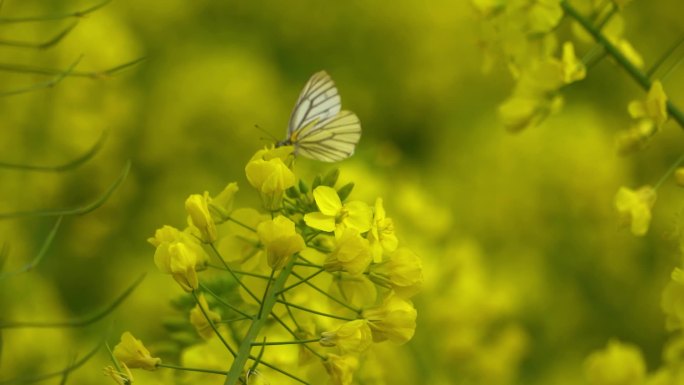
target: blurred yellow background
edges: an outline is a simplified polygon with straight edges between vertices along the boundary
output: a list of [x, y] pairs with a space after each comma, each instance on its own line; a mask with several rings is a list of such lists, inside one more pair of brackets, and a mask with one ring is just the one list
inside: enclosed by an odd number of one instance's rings
[[[620, 228], [612, 203], [618, 187], [654, 184], [681, 153], [681, 128], [670, 122], [645, 150], [627, 157], [616, 156], [614, 136], [630, 123], [625, 106], [645, 93], [607, 58], [588, 70], [587, 79], [564, 90], [565, 107], [539, 126], [515, 135], [504, 131], [496, 117], [497, 106], [509, 95], [513, 82], [502, 62], [483, 72], [486, 59], [478, 16], [467, 1], [250, 2], [115, 0], [86, 17], [28, 23], [0, 22], [0, 39], [42, 42], [77, 21], [73, 30], [55, 46], [44, 50], [0, 45], [0, 63], [64, 69], [82, 56], [74, 71], [100, 71], [145, 56], [145, 61], [113, 76], [94, 79], [69, 75], [54, 87], [0, 99], [0, 161], [41, 165], [62, 163], [88, 150], [106, 129], [108, 136], [101, 151], [80, 168], [60, 173], [19, 171], [0, 168], [0, 212], [80, 206], [96, 199], [116, 179], [129, 159], [133, 166], [125, 182], [104, 205], [88, 215], [66, 217], [45, 259], [34, 271], [0, 281], [0, 320], [64, 320], [89, 314], [106, 306], [144, 271], [147, 279], [110, 317], [82, 329], [4, 329], [0, 381], [58, 369], [97, 344], [104, 335], [113, 344], [123, 330], [132, 330], [153, 349], [168, 336], [161, 321], [178, 313], [169, 304], [181, 291], [155, 268], [148, 239], [161, 224], [184, 226], [184, 200], [190, 193], [217, 193], [231, 180], [241, 184], [238, 206], [256, 202], [244, 176], [245, 161], [262, 146], [284, 137], [289, 114], [304, 83], [315, 72], [325, 68], [337, 84], [344, 108], [358, 113], [364, 132], [355, 156], [339, 164], [342, 181], [355, 181], [354, 196], [369, 202], [382, 195], [402, 241], [422, 256], [426, 274], [424, 292], [415, 298], [419, 321], [415, 339], [402, 348], [386, 345], [380, 359], [402, 368], [386, 374], [386, 384], [581, 384], [584, 357], [614, 338], [640, 346], [650, 371], [659, 366], [666, 335], [659, 297], [680, 257], [674, 238], [684, 207], [681, 191], [670, 181], [660, 189], [650, 233], [641, 239]], [[633, 2], [623, 13], [627, 37], [650, 65], [683, 33], [678, 0]], [[56, 218], [26, 218], [0, 220], [0, 240], [11, 248], [3, 270], [12, 272], [27, 263], [39, 250]], [[60, 14], [89, 7], [93, 2], [75, 0], [54, 2], [5, 0], [0, 11], [0, 18]], [[73, 384], [100, 384], [108, 357], [103, 351], [70, 376]], [[0, 71], [0, 93], [50, 80], [53, 76]], [[683, 100], [684, 71], [674, 71], [664, 84], [671, 101]], [[307, 179], [330, 166], [302, 158], [295, 167]], [[170, 383], [174, 374], [140, 373], [139, 383]]]

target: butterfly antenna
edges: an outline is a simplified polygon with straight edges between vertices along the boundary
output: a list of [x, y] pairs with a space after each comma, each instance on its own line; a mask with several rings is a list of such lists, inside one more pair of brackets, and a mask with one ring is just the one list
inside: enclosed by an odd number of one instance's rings
[[254, 127], [266, 134], [269, 138], [265, 138], [261, 137], [260, 139], [263, 140], [268, 139], [272, 139], [273, 141], [278, 142], [279, 139], [274, 136], [268, 131], [259, 126], [260, 125], [255, 124]]

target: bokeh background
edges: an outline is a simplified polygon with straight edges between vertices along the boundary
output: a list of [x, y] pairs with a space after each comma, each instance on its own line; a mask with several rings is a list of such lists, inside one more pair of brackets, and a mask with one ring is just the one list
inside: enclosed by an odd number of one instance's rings
[[[566, 106], [542, 125], [515, 135], [506, 132], [496, 118], [497, 108], [514, 86], [505, 65], [496, 63], [486, 72], [480, 21], [467, 1], [250, 2], [115, 0], [86, 17], [31, 23], [0, 23], [1, 39], [42, 42], [77, 21], [77, 25], [59, 44], [45, 50], [0, 46], [0, 63], [65, 69], [82, 55], [76, 71], [100, 71], [144, 56], [147, 60], [116, 75], [97, 79], [69, 76], [54, 87], [0, 99], [0, 161], [30, 164], [58, 164], [82, 154], [107, 130], [106, 143], [93, 159], [75, 170], [53, 174], [0, 169], [0, 212], [76, 206], [95, 200], [115, 180], [129, 159], [133, 166], [124, 184], [102, 207], [86, 215], [66, 218], [46, 258], [34, 271], [0, 281], [0, 318], [7, 320], [59, 320], [87, 315], [107, 305], [143, 272], [148, 272], [143, 284], [107, 319], [80, 329], [4, 329], [0, 380], [59, 369], [105, 336], [114, 344], [123, 330], [131, 330], [154, 351], [169, 337], [161, 322], [177, 313], [168, 302], [180, 293], [178, 286], [155, 269], [148, 239], [161, 224], [185, 225], [183, 202], [190, 193], [218, 193], [228, 182], [237, 181], [242, 189], [237, 203], [244, 205], [256, 202], [244, 176], [244, 165], [254, 151], [276, 139], [284, 137], [289, 114], [302, 86], [312, 73], [325, 68], [337, 83], [344, 107], [359, 114], [364, 134], [354, 157], [339, 164], [342, 180], [356, 182], [354, 197], [371, 201], [382, 195], [402, 241], [424, 258], [425, 291], [415, 299], [419, 323], [415, 339], [405, 347], [386, 345], [378, 359], [393, 370], [385, 372], [386, 384], [582, 384], [584, 358], [613, 338], [639, 345], [650, 370], [659, 367], [666, 334], [660, 299], [672, 268], [680, 262], [676, 234], [684, 207], [683, 192], [670, 181], [660, 189], [650, 234], [638, 239], [619, 227], [612, 203], [618, 187], [655, 183], [681, 152], [682, 130], [671, 121], [645, 150], [625, 158], [615, 154], [614, 136], [630, 124], [625, 105], [644, 93], [608, 59], [591, 68], [586, 79], [564, 90]], [[683, 33], [678, 0], [657, 1], [635, 1], [623, 11], [627, 36], [649, 65]], [[11, 246], [6, 271], [20, 268], [36, 254], [56, 218], [25, 218], [0, 221], [0, 241]], [[54, 15], [89, 7], [89, 1], [5, 0], [0, 17]], [[70, 376], [73, 383], [99, 385], [108, 356], [103, 351]], [[50, 80], [48, 76], [7, 71], [0, 73], [0, 92]], [[674, 103], [683, 100], [684, 71], [673, 71], [664, 86]], [[330, 166], [303, 159], [295, 167], [309, 177]], [[140, 383], [171, 383], [173, 373], [138, 374]]]

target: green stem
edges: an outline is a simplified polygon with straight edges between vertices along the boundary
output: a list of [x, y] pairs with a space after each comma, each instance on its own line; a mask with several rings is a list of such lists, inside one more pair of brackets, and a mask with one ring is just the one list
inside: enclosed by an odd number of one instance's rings
[[664, 63], [684, 42], [684, 36], [681, 36], [673, 45], [668, 48], [665, 52], [651, 67], [645, 74], [651, 79], [655, 73]]
[[[651, 87], [651, 82], [647, 75], [642, 72], [621, 53], [619, 49], [612, 44], [604, 34], [598, 29], [587, 19], [582, 15], [566, 0], [562, 0], [560, 4], [566, 13], [580, 24], [588, 33], [592, 35], [595, 40], [604, 47], [606, 51], [644, 90], [648, 91]], [[669, 99], [667, 102], [667, 109], [671, 117], [684, 129], [684, 115]]]
[[288, 262], [265, 294], [259, 317], [252, 323], [246, 335], [239, 346], [237, 356], [232, 364], [225, 381], [223, 385], [236, 385], [241, 374], [249, 357], [252, 346], [271, 313], [276, 301], [276, 293], [282, 289], [291, 272], [297, 258], [291, 258]]
[[325, 271], [326, 270], [321, 269], [302, 280], [284, 288], [277, 294], [281, 294], [288, 291], [293, 288], [298, 286], [309, 281], [311, 279], [315, 277]]
[[654, 190], [657, 190], [674, 172], [678, 167], [684, 160], [684, 154], [682, 154], [670, 167], [666, 172], [658, 181], [654, 186]]
[[224, 338], [220, 333], [202, 305], [201, 304], [197, 295], [196, 291], [192, 291], [192, 295], [197, 305], [201, 311], [207, 321], [214, 332], [218, 337], [222, 343], [229, 351], [235, 358], [236, 353], [230, 345]]
[[298, 340], [292, 341], [267, 342], [255, 342], [251, 345], [254, 346], [260, 346], [279, 345], [285, 345], [302, 344], [318, 342], [321, 340], [317, 338], [317, 339]]
[[[298, 339], [299, 339], [296, 333], [282, 320], [277, 316], [274, 313], [273, 317], [283, 328], [287, 330], [290, 335], [297, 340]], [[301, 345], [308, 350], [313, 354], [324, 360], [326, 358], [308, 345], [304, 344], [305, 345]]]
[[208, 244], [212, 250], [222, 263], [226, 269], [242, 288], [258, 303], [260, 303], [260, 299], [243, 283], [232, 269], [225, 260], [216, 248], [213, 243]]
[[322, 312], [311, 309], [301, 306], [294, 304], [281, 300], [277, 300], [277, 302], [294, 308], [314, 314], [330, 318], [338, 319], [348, 321], [352, 321], [355, 320], [350, 318]]
[[236, 220], [235, 219], [231, 217], [227, 217], [226, 219], [248, 230], [254, 232], [256, 232], [256, 229], [241, 222]]
[[249, 319], [253, 319], [254, 317], [241, 310], [235, 306], [225, 301], [207, 287], [204, 284], [200, 283], [199, 286], [213, 297], [220, 303], [225, 306], [234, 311]]
[[210, 369], [194, 368], [180, 366], [169, 364], [160, 363], [160, 364], [156, 365], [159, 367], [178, 370], [195, 372], [199, 372], [213, 374], [225, 375], [229, 372], [223, 371]]
[[310, 287], [342, 306], [347, 308], [359, 314], [361, 313], [361, 310], [357, 309], [338, 299], [309, 282], [307, 281], [297, 273], [294, 272], [291, 274], [301, 280]]

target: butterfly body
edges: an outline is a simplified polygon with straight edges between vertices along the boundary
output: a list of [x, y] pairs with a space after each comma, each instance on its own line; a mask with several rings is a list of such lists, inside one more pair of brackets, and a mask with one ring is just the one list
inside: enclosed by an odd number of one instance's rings
[[293, 145], [295, 154], [316, 160], [330, 162], [340, 161], [349, 157], [353, 154], [361, 135], [361, 126], [358, 118], [353, 112], [341, 110], [341, 101], [336, 87], [329, 75], [324, 70], [314, 74], [306, 84], [299, 97], [291, 115], [287, 132], [287, 138], [277, 143], [276, 146]]

